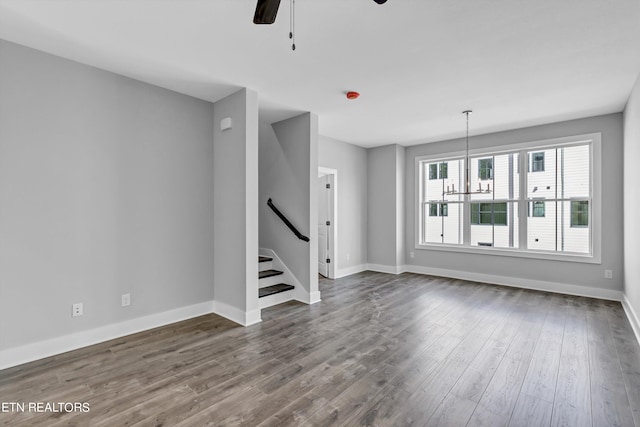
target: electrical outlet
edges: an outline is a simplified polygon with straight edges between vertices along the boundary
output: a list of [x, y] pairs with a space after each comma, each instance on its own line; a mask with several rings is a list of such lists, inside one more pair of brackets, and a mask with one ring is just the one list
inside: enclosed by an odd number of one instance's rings
[[131, 305], [131, 294], [129, 293], [125, 294], [124, 293], [121, 297], [121, 305], [122, 307], [126, 307]]
[[84, 315], [83, 314], [83, 303], [76, 303], [72, 305], [72, 317], [76, 317]]
[[350, 260], [350, 253], [347, 253], [346, 256], [347, 261]]
[[613, 274], [612, 270], [604, 270], [604, 277], [607, 279], [611, 279], [613, 278]]
[[410, 258], [414, 258], [415, 255], [413, 251], [409, 252], [409, 254]]

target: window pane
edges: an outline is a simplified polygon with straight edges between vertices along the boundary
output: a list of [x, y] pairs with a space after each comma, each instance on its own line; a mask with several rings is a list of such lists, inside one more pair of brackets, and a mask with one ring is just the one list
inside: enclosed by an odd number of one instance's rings
[[[472, 214], [475, 208], [479, 213], [478, 217], [480, 222], [472, 223], [470, 227], [471, 231], [471, 246], [486, 246], [506, 248], [518, 248], [518, 223], [517, 202], [505, 202], [503, 203], [472, 203]], [[484, 213], [488, 211], [488, 216]]]
[[569, 147], [561, 149], [559, 161], [560, 175], [561, 179], [559, 185], [560, 189], [558, 198], [585, 198], [590, 197], [590, 151], [589, 146], [584, 145], [582, 146]]
[[[527, 229], [527, 249], [562, 252], [590, 253], [590, 232], [588, 224], [589, 211], [588, 201], [546, 201], [545, 206], [545, 217], [529, 217]], [[574, 226], [574, 221], [581, 221], [586, 225]]]
[[461, 195], [451, 193], [459, 192], [461, 189], [462, 160], [456, 159], [443, 162], [431, 163], [425, 163], [428, 177], [423, 178], [424, 200], [444, 200], [461, 201]]
[[[462, 203], [449, 203], [443, 204], [433, 203], [429, 203], [424, 206], [429, 212], [425, 219], [425, 242], [430, 243], [462, 244]], [[437, 216], [438, 211], [441, 216]], [[435, 212], [436, 215], [430, 215]]]
[[[519, 157], [518, 153], [495, 155], [493, 159], [479, 158], [470, 159], [472, 167], [471, 174], [470, 190], [475, 193], [471, 195], [471, 200], [487, 200], [504, 199], [513, 200], [519, 198], [519, 184], [518, 161]], [[491, 167], [482, 172], [482, 164], [490, 163]], [[493, 177], [488, 180], [483, 180], [481, 176], [491, 175]], [[477, 192], [482, 189], [482, 194]]]
[[[552, 251], [556, 251], [556, 215], [558, 202], [542, 202], [536, 201], [530, 203], [530, 209], [533, 215], [528, 221], [527, 228], [527, 243], [528, 249]], [[545, 215], [539, 217], [535, 215], [536, 208], [534, 204], [543, 203]]]
[[462, 238], [463, 230], [462, 232], [463, 218], [462, 203], [450, 203], [441, 205], [447, 208], [446, 209], [447, 215], [441, 217], [443, 234], [442, 238], [442, 242], [448, 244], [463, 244]]
[[[590, 249], [589, 201], [565, 201], [558, 203], [559, 207], [558, 218], [558, 251], [568, 252], [589, 253]], [[575, 216], [576, 223], [585, 224], [583, 225], [573, 225], [574, 217]]]
[[[582, 197], [590, 197], [590, 149], [588, 145], [556, 148], [542, 151], [538, 150], [527, 154], [531, 159], [531, 167], [527, 177], [528, 181], [528, 198], [564, 199]], [[536, 157], [542, 160], [542, 166], [534, 166]]]
[[[541, 198], [552, 199], [556, 198], [556, 155], [557, 148], [547, 150], [531, 152], [527, 153], [527, 157], [529, 161], [527, 180], [527, 198]], [[536, 156], [542, 156], [547, 166], [540, 171], [536, 171], [532, 163]]]
[[440, 188], [440, 198], [441, 198], [447, 201], [462, 201], [463, 196], [456, 194], [449, 194], [456, 192], [464, 191], [462, 183], [464, 182], [464, 178], [463, 159], [457, 159], [455, 160], [451, 160], [444, 162], [445, 166], [443, 168], [442, 172], [446, 173], [446, 177], [439, 181], [442, 185]]
[[462, 201], [463, 196], [451, 193], [461, 191], [460, 185], [463, 159], [451, 159], [446, 161], [430, 162], [422, 162], [423, 179], [422, 183], [423, 189], [423, 201], [424, 205], [422, 213], [423, 223], [423, 238], [425, 243], [441, 243], [462, 244], [462, 208], [456, 203]]
[[442, 225], [440, 217], [430, 215], [431, 211], [431, 206], [435, 205], [427, 202], [422, 206], [424, 206], [423, 216], [424, 224], [424, 238], [426, 243], [442, 243]]

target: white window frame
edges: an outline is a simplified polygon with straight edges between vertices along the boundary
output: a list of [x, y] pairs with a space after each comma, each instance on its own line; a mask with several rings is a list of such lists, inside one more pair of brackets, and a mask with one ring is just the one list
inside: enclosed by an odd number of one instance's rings
[[[601, 189], [602, 177], [601, 162], [602, 156], [601, 133], [586, 134], [483, 148], [469, 151], [469, 156], [473, 157], [504, 154], [511, 152], [519, 152], [560, 147], [589, 144], [590, 150], [590, 164], [591, 172], [590, 195], [591, 205], [589, 222], [590, 226], [590, 253], [586, 254], [551, 252], [527, 249], [527, 225], [529, 218], [524, 221], [519, 221], [519, 248], [470, 247], [468, 229], [469, 213], [465, 213], [464, 222], [464, 241], [462, 245], [455, 245], [443, 243], [429, 243], [423, 242], [424, 231], [421, 209], [422, 205], [423, 185], [420, 168], [421, 162], [439, 162], [458, 159], [465, 156], [465, 152], [453, 152], [434, 155], [419, 156], [415, 157], [415, 217], [414, 248], [418, 250], [432, 250], [500, 256], [505, 256], [585, 263], [601, 264], [601, 216], [602, 208]], [[523, 173], [519, 183], [520, 188], [519, 192], [518, 211], [523, 212], [525, 217], [528, 210], [529, 201], [526, 196], [527, 182], [527, 173]], [[520, 170], [527, 171], [527, 156], [519, 155], [519, 163]]]

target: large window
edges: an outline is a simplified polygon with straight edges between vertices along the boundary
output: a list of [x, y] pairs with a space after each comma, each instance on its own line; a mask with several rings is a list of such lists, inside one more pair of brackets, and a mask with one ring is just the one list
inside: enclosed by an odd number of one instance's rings
[[[494, 152], [488, 150], [470, 155], [467, 166], [466, 155], [417, 159], [418, 185], [418, 225], [417, 248], [438, 245], [448, 250], [457, 248], [493, 252], [502, 249], [515, 253], [562, 255], [567, 256], [594, 256], [594, 187], [593, 152], [595, 139], [599, 150], [599, 133], [578, 137], [501, 147]], [[464, 194], [467, 167], [469, 168], [470, 194]]]

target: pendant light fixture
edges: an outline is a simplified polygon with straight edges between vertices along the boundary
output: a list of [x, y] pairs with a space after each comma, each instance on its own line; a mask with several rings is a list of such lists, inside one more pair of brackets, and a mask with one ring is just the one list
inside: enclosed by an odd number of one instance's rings
[[466, 114], [466, 149], [465, 164], [466, 168], [465, 173], [465, 178], [464, 191], [456, 191], [453, 183], [451, 190], [447, 185], [447, 189], [444, 192], [445, 195], [460, 195], [483, 194], [487, 194], [491, 193], [490, 183], [489, 185], [488, 183], [486, 189], [483, 190], [480, 182], [478, 183], [478, 187], [476, 191], [471, 191], [470, 178], [470, 171], [469, 148], [469, 114], [472, 113], [472, 110], [466, 110], [461, 113]]

